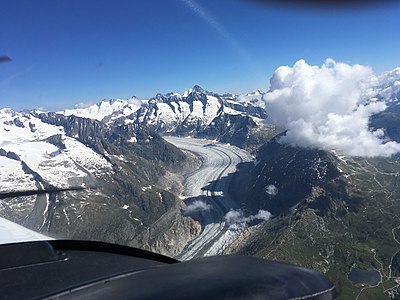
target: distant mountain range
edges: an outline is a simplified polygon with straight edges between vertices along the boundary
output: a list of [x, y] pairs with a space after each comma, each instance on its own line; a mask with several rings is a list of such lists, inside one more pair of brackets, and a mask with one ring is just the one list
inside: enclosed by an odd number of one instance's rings
[[126, 123], [135, 122], [143, 125], [146, 124], [164, 132], [169, 132], [178, 128], [176, 127], [184, 123], [192, 123], [192, 120], [204, 127], [209, 126], [213, 119], [224, 113], [235, 115], [250, 115], [259, 119], [266, 119], [266, 111], [260, 107], [262, 96], [265, 93], [260, 90], [244, 95], [225, 94], [221, 95], [211, 92], [205, 90], [196, 84], [194, 87], [186, 91], [181, 96], [179, 93], [157, 94], [155, 97], [148, 100], [140, 100], [135, 97], [128, 99], [118, 99], [104, 100], [99, 103], [86, 107], [65, 110], [59, 113], [66, 115], [73, 115], [81, 117], [95, 119], [104, 123], [109, 123], [122, 118], [127, 118]]
[[95, 119], [103, 123], [123, 125], [134, 124], [138, 126], [145, 126], [158, 133], [214, 139], [224, 142], [231, 143], [240, 147], [257, 147], [267, 138], [274, 134], [274, 126], [266, 125], [267, 113], [260, 105], [263, 93], [261, 90], [245, 95], [237, 95], [227, 94], [221, 95], [204, 90], [200, 86], [196, 85], [181, 95], [177, 93], [159, 94], [148, 100], [139, 100], [135, 98], [127, 99], [114, 99], [106, 101], [84, 108], [69, 109], [59, 112], [67, 116], [71, 115]]

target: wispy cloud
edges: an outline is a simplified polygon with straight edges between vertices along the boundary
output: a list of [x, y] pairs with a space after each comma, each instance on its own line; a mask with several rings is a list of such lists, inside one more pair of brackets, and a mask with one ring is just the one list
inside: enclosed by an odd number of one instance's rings
[[265, 210], [259, 210], [257, 214], [245, 217], [244, 212], [240, 209], [236, 210], [230, 210], [225, 216], [225, 220], [230, 224], [242, 223], [247, 222], [251, 222], [257, 220], [263, 220], [265, 221], [270, 219], [271, 217], [271, 213]]
[[188, 7], [197, 15], [208, 25], [218, 33], [231, 49], [235, 52], [247, 63], [254, 64], [251, 57], [246, 50], [220, 22], [208, 11], [198, 3], [194, 0], [180, 0]]
[[0, 81], [0, 87], [4, 86], [9, 83], [11, 82], [17, 78], [25, 75], [32, 71], [32, 68], [33, 70], [35, 66], [33, 65], [25, 69], [12, 74], [6, 78]]
[[276, 186], [272, 184], [271, 184], [267, 186], [266, 189], [267, 194], [269, 194], [271, 196], [275, 196], [278, 192], [278, 190]]

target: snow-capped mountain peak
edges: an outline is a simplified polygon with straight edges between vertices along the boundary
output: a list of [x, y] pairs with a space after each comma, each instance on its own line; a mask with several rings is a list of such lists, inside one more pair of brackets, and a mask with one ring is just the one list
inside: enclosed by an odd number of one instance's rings
[[106, 117], [108, 120], [112, 116], [116, 118], [129, 115], [137, 111], [141, 106], [142, 102], [135, 97], [128, 99], [120, 99], [116, 98], [109, 100], [104, 100], [96, 104], [85, 107], [83, 107], [72, 109], [67, 109], [62, 112], [61, 113], [67, 116], [74, 115], [80, 117], [95, 119], [99, 121], [105, 121]]
[[209, 93], [203, 89], [203, 88], [198, 85], [196, 85], [191, 89], [192, 91], [192, 93], [205, 94]]
[[187, 97], [191, 94], [201, 94], [205, 95], [207, 94], [211, 94], [211, 93], [205, 90], [201, 87], [199, 85], [195, 85], [191, 88], [190, 88], [183, 93], [182, 97]]
[[259, 96], [264, 94], [265, 92], [260, 89], [257, 89], [256, 91], [249, 93], [246, 94], [246, 96], [250, 97], [255, 96]]
[[184, 92], [182, 96], [185, 97], [187, 97], [191, 92], [192, 94], [192, 90], [194, 89], [191, 88], [185, 91]]

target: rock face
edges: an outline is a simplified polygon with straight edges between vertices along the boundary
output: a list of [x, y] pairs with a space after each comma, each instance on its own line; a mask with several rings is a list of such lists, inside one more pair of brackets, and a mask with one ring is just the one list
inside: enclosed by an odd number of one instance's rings
[[266, 209], [274, 215], [278, 215], [289, 211], [301, 203], [308, 194], [314, 189], [326, 189], [328, 183], [337, 178], [340, 174], [335, 164], [332, 160], [332, 154], [319, 150], [315, 150], [300, 148], [296, 148], [289, 146], [280, 144], [277, 140], [278, 136], [259, 149], [255, 166], [251, 164], [241, 166], [243, 177], [237, 177], [237, 183], [233, 184], [232, 191], [239, 199], [248, 199], [244, 202], [253, 211], [260, 208]]

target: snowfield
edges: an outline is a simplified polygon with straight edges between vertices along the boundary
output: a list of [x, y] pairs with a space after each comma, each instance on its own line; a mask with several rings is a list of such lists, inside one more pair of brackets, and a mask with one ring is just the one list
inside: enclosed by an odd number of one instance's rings
[[72, 109], [67, 109], [59, 113], [67, 116], [74, 115], [79, 117], [95, 119], [99, 121], [105, 121], [106, 118], [111, 118], [110, 122], [111, 121], [120, 117], [127, 116], [137, 111], [141, 106], [142, 102], [134, 97], [126, 100], [124, 99], [114, 99], [107, 101], [103, 101], [97, 104], [92, 105], [87, 107], [83, 107]]
[[[45, 123], [31, 114], [18, 113], [7, 109], [1, 109], [0, 115], [0, 192], [7, 192], [38, 189], [44, 183], [61, 188], [83, 185], [87, 176], [98, 175], [104, 172], [111, 172], [112, 165], [103, 157], [73, 138], [66, 136], [63, 127], [56, 126]], [[62, 145], [56, 145], [47, 139], [57, 134]]]
[[[25, 173], [22, 168], [21, 162], [7, 158], [7, 157], [0, 156], [0, 191], [5, 192], [11, 192], [21, 190], [29, 190], [36, 189], [35, 181], [33, 175]], [[18, 181], [18, 185], [14, 184]]]

